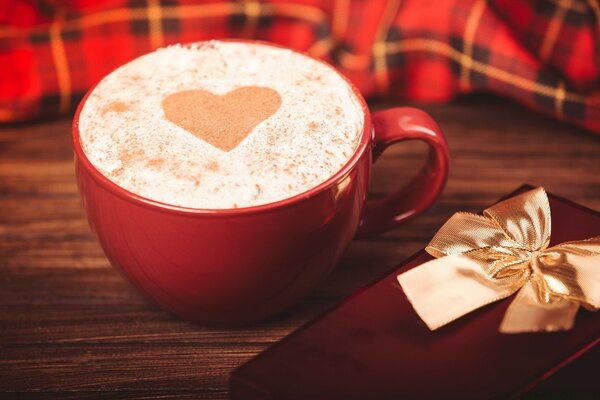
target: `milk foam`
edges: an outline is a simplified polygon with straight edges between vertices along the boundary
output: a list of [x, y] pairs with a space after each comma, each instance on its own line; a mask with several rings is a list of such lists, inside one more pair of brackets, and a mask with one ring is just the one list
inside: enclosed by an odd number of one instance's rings
[[[360, 102], [345, 81], [330, 67], [295, 52], [265, 45], [213, 41], [196, 44], [169, 46], [131, 61], [104, 78], [90, 94], [80, 114], [79, 125], [82, 148], [92, 164], [106, 177], [124, 189], [150, 199], [177, 206], [208, 209], [221, 209], [254, 206], [278, 201], [304, 192], [320, 184], [336, 173], [352, 156], [360, 140], [364, 117]], [[281, 105], [275, 113], [257, 125], [237, 147], [227, 152], [216, 148], [166, 119], [161, 101], [170, 94], [185, 90], [204, 89], [220, 96], [245, 85], [273, 88], [281, 97]]]

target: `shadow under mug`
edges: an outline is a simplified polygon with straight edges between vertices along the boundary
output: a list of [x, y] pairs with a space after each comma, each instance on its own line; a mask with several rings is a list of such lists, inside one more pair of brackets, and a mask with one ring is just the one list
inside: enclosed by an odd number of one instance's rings
[[[80, 104], [74, 118], [72, 133], [77, 181], [89, 223], [110, 262], [130, 281], [146, 295], [164, 308], [187, 320], [210, 325], [238, 325], [263, 319], [281, 311], [303, 297], [330, 273], [355, 235], [371, 235], [393, 227], [421, 213], [434, 201], [443, 189], [448, 175], [449, 155], [445, 138], [435, 121], [423, 111], [413, 108], [396, 108], [370, 113], [364, 99], [351, 82], [344, 78], [362, 104], [364, 115], [364, 126], [359, 145], [351, 158], [335, 175], [306, 192], [271, 204], [237, 209], [211, 210], [177, 207], [144, 198], [119, 187], [104, 176], [92, 165], [81, 147], [78, 125], [81, 110], [93, 88], [86, 95]], [[372, 162], [392, 143], [414, 139], [424, 141], [431, 147], [426, 164], [408, 184], [379, 200], [367, 200]]]

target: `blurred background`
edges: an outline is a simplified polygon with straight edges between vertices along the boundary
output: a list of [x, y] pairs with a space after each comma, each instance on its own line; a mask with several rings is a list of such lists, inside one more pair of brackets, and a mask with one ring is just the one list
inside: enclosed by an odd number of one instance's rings
[[600, 132], [600, 7], [597, 0], [274, 0], [267, 1], [109, 0], [0, 0], [0, 122], [20, 121], [69, 113], [88, 89], [114, 68], [142, 54], [167, 44], [230, 37], [266, 40], [301, 50], [332, 63], [348, 76], [369, 99], [402, 99], [421, 102], [444, 102], [468, 92], [491, 92], [509, 98], [538, 111], [584, 127], [593, 132]]

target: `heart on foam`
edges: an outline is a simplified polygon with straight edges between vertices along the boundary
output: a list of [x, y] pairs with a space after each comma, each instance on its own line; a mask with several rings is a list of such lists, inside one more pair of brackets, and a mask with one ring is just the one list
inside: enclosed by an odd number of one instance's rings
[[252, 131], [257, 125], [275, 113], [281, 105], [281, 97], [278, 92], [270, 88], [252, 86], [238, 88], [223, 95], [217, 95], [205, 90], [200, 89], [183, 91], [174, 93], [164, 98], [162, 104], [166, 119], [191, 133], [215, 147], [227, 152], [238, 146]]

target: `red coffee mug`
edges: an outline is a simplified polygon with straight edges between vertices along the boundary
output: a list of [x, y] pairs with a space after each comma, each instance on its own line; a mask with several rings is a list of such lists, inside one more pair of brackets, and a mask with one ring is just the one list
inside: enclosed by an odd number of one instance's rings
[[[350, 81], [346, 80], [361, 103], [364, 113], [364, 127], [359, 145], [350, 160], [333, 176], [307, 192], [270, 204], [244, 208], [220, 210], [193, 209], [169, 205], [141, 197], [118, 186], [102, 175], [90, 162], [81, 147], [78, 126], [80, 113], [91, 90], [81, 102], [75, 115], [72, 133], [77, 180], [89, 222], [110, 262], [147, 296], [168, 310], [185, 319], [205, 324], [243, 324], [271, 316], [296, 302], [329, 274], [356, 233], [370, 235], [393, 227], [421, 213], [437, 198], [445, 184], [448, 172], [449, 155], [445, 138], [435, 121], [423, 111], [412, 108], [395, 108], [370, 114], [364, 99]], [[425, 166], [409, 184], [379, 200], [366, 200], [369, 185], [371, 164], [390, 144], [413, 139], [425, 141], [430, 147], [429, 158]]]

